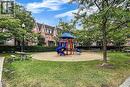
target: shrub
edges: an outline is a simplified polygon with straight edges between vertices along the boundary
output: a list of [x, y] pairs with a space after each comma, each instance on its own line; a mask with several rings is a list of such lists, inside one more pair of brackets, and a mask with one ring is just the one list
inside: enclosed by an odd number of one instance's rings
[[[79, 46], [78, 48], [85, 50], [98, 50], [96, 49], [101, 50], [104, 48], [101, 46], [84, 46], [86, 47]], [[113, 50], [118, 51], [119, 51], [123, 49], [123, 46], [107, 46], [107, 50], [110, 50], [115, 51]]]
[[49, 47], [37, 46], [27, 46], [29, 47], [25, 47], [25, 51], [28, 52], [48, 52], [55, 51], [56, 47]]
[[130, 50], [130, 46], [129, 47], [125, 47], [124, 46], [123, 51]]
[[[16, 61], [21, 61], [21, 59], [19, 55], [9, 55], [11, 56], [7, 56], [4, 61], [4, 66], [3, 73], [4, 71], [4, 76], [9, 79], [13, 79], [13, 75], [15, 74], [15, 69], [12, 65], [13, 62]], [[27, 55], [27, 60], [30, 60], [32, 58], [31, 55]]]
[[3, 76], [9, 79], [13, 79], [13, 76], [15, 71], [14, 67], [10, 64], [13, 62], [13, 59], [9, 57], [6, 57], [4, 61]]
[[[56, 47], [51, 47], [37, 46], [25, 46], [24, 49], [25, 52], [46, 52], [55, 51]], [[19, 46], [0, 46], [0, 53], [4, 52], [9, 53], [15, 53], [15, 51], [20, 51], [21, 49], [21, 47]]]

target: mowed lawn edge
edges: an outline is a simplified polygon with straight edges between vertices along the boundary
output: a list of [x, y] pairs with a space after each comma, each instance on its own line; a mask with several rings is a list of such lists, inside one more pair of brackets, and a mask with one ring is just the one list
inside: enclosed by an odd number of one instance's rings
[[[102, 62], [97, 60], [92, 61], [80, 62], [52, 62], [35, 60], [21, 61], [16, 61], [11, 64], [10, 63], [10, 68], [14, 69], [16, 71], [14, 72], [9, 74], [10, 76], [10, 77], [5, 73], [3, 71], [3, 79], [6, 84], [6, 87], [99, 87], [103, 86], [114, 87], [118, 87], [124, 80], [126, 78], [129, 76], [130, 76], [130, 55], [129, 57], [126, 53], [116, 52], [109, 52], [109, 63], [113, 65], [113, 67], [111, 68], [105, 68], [98, 66], [102, 64]], [[4, 66], [5, 68], [7, 67], [5, 66]]]

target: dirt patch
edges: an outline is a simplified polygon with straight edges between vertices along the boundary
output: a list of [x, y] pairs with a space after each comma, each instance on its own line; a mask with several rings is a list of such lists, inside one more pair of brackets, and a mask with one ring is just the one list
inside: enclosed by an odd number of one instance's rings
[[36, 53], [32, 54], [33, 59], [41, 60], [52, 61], [84, 61], [97, 60], [101, 60], [102, 59], [102, 55], [98, 53], [94, 52], [84, 52], [79, 55], [74, 54], [76, 55], [74, 55], [60, 56], [56, 54], [58, 53], [54, 52], [44, 52], [40, 53]]

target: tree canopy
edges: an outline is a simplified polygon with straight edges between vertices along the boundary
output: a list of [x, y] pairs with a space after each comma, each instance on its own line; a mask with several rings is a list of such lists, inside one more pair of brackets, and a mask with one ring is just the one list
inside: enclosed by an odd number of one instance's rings
[[[33, 32], [32, 31], [32, 30], [34, 26], [34, 20], [31, 14], [31, 12], [26, 11], [24, 8], [24, 7], [17, 5], [15, 5], [15, 16], [13, 17], [7, 17], [5, 16], [4, 18], [0, 18], [0, 40], [3, 41], [9, 39], [14, 38], [18, 40], [22, 40], [20, 39], [24, 36], [22, 35], [25, 35], [25, 39], [32, 39], [33, 35], [34, 34], [28, 34]], [[24, 23], [25, 24], [25, 28], [22, 28], [22, 24]], [[28, 36], [29, 35], [31, 36]]]
[[[91, 30], [95, 29], [97, 30], [99, 34], [96, 36], [100, 35], [99, 38], [100, 39], [103, 41], [103, 59], [106, 64], [107, 60], [107, 43], [110, 41], [114, 41], [114, 43], [122, 42], [126, 37], [128, 34], [128, 32], [130, 27], [129, 23], [130, 25], [130, 1], [128, 0], [70, 0], [73, 1], [71, 2], [76, 1], [78, 5], [79, 3], [79, 9], [78, 13], [75, 13], [75, 21], [77, 21], [81, 23], [84, 28], [87, 28], [87, 31], [91, 31]], [[93, 10], [95, 11], [92, 11]]]

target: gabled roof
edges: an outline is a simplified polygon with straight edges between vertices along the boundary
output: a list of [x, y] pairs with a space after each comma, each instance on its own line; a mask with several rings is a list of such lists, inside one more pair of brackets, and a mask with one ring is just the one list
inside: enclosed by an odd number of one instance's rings
[[40, 30], [41, 30], [43, 25], [39, 23], [37, 23], [37, 25], [39, 29]]
[[39, 29], [41, 30], [43, 26], [43, 28], [51, 29], [55, 29], [55, 27], [49, 25], [38, 23], [37, 24]]
[[55, 27], [48, 25], [44, 24], [45, 28], [54, 29]]

